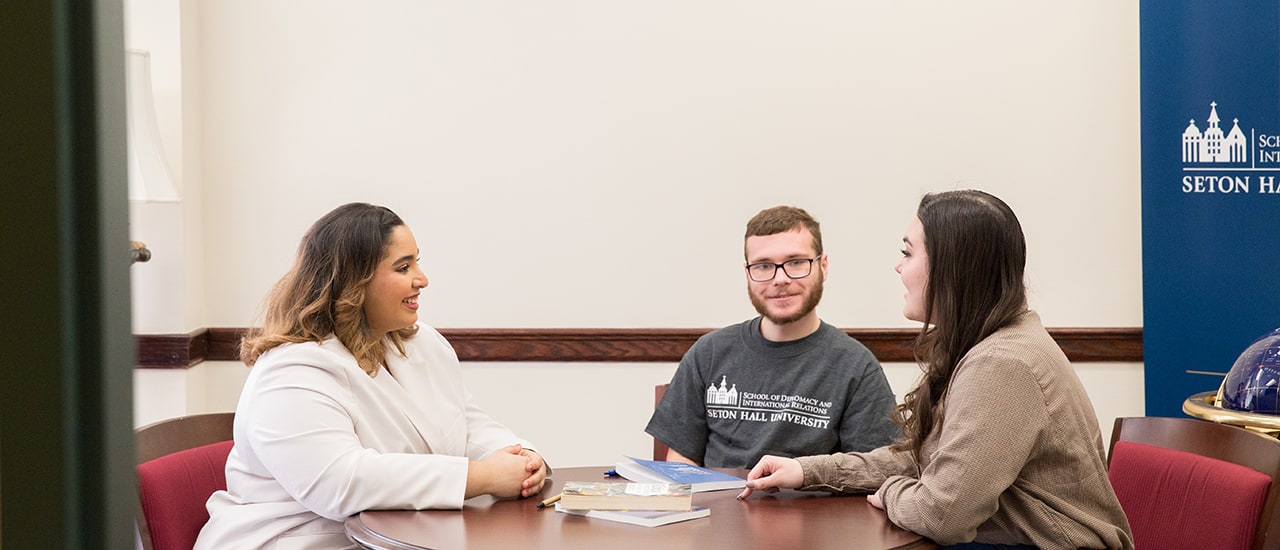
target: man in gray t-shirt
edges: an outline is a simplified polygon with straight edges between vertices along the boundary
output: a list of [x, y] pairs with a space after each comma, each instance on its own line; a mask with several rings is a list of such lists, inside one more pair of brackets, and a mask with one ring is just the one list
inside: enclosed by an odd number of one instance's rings
[[761, 211], [748, 222], [745, 243], [748, 295], [761, 316], [702, 336], [684, 356], [669, 387], [645, 430], [669, 447], [667, 460], [688, 462], [710, 467], [751, 468], [765, 453], [790, 457], [841, 452], [866, 451], [892, 443], [902, 432], [891, 419], [896, 402], [879, 363], [865, 346], [832, 326], [821, 321], [816, 311], [828, 269], [828, 258], [823, 253], [818, 222], [802, 209], [780, 206]]

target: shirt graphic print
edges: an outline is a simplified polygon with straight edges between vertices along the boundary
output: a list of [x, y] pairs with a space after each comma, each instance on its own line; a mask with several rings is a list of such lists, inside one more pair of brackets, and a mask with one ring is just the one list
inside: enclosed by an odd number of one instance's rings
[[735, 420], [742, 422], [784, 422], [827, 430], [831, 424], [830, 410], [832, 406], [831, 402], [800, 395], [756, 393], [738, 390], [736, 384], [729, 386], [727, 376], [723, 376], [718, 387], [714, 382], [706, 390], [706, 405], [708, 419]]

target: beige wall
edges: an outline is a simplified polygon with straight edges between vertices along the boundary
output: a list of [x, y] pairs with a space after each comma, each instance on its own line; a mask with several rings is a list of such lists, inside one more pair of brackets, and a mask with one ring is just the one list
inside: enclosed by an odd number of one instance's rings
[[[182, 332], [201, 326], [248, 326], [265, 291], [288, 267], [301, 232], [319, 215], [345, 201], [385, 203], [414, 228], [431, 285], [423, 297], [423, 320], [438, 327], [718, 327], [751, 316], [740, 271], [742, 224], [759, 209], [781, 203], [801, 205], [821, 219], [832, 272], [820, 313], [841, 327], [911, 327], [900, 315], [902, 288], [892, 269], [906, 222], [923, 191], [980, 186], [1007, 200], [1022, 219], [1028, 239], [1030, 300], [1049, 326], [1141, 326], [1137, 2], [1106, 0], [1075, 2], [673, 2], [287, 2], [276, 0], [130, 0], [130, 47], [153, 50], [160, 126], [181, 139], [169, 152], [184, 191], [176, 219], [156, 205], [135, 205], [135, 239], [182, 234], [180, 267], [136, 264], [135, 275], [151, 277], [150, 286], [135, 289], [135, 319], [152, 320], [143, 332]], [[605, 463], [619, 455], [647, 453], [649, 440], [641, 431], [651, 405], [651, 386], [669, 378], [675, 364], [519, 364], [464, 364], [476, 400], [565, 465]], [[138, 372], [138, 422], [196, 410], [233, 409], [244, 366], [210, 362], [181, 373]], [[1115, 416], [1142, 414], [1142, 364], [1078, 364], [1106, 431]], [[154, 302], [164, 285], [181, 285], [180, 320], [157, 322], [176, 305]], [[915, 365], [886, 365], [899, 396], [915, 381]]]

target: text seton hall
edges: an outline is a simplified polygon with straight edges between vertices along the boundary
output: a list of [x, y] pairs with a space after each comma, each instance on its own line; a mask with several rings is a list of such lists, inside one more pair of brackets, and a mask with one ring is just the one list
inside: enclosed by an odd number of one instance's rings
[[[1183, 176], [1181, 188], [1183, 193], [1250, 193], [1253, 186], [1253, 176], [1229, 176], [1225, 175], [1215, 176], [1188, 176]], [[1263, 194], [1280, 192], [1276, 182], [1276, 176], [1257, 176], [1257, 192]]]

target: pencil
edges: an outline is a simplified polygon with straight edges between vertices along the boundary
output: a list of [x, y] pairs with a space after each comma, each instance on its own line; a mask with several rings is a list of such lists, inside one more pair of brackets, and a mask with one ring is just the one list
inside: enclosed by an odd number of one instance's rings
[[545, 508], [550, 506], [560, 500], [562, 494], [557, 494], [553, 496], [544, 500], [537, 505], [537, 508]]

